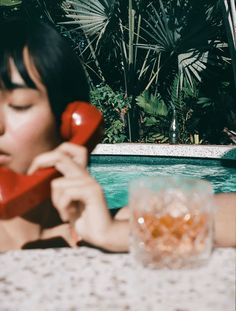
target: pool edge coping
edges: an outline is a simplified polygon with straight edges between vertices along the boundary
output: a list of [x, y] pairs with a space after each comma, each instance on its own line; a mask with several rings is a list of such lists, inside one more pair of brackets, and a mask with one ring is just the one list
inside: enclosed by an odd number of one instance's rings
[[177, 157], [200, 158], [223, 159], [236, 160], [236, 145], [180, 145], [160, 144], [138, 143], [118, 143], [116, 144], [98, 144], [92, 153], [94, 155], [125, 155], [148, 156], [160, 156]]

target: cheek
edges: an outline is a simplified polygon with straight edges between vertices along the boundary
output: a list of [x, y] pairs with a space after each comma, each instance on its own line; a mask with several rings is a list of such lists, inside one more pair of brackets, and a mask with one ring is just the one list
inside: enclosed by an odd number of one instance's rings
[[41, 143], [50, 143], [50, 134], [53, 132], [52, 127], [50, 124], [40, 124], [32, 122], [29, 122], [23, 126], [19, 127], [15, 133], [16, 142], [17, 140], [21, 145], [26, 147], [27, 145], [28, 147], [31, 145], [38, 148], [43, 144]]
[[14, 126], [14, 130], [12, 127], [12, 137], [13, 143], [15, 147], [15, 163], [14, 168], [18, 171], [25, 172], [28, 168], [35, 156], [39, 154], [50, 150], [56, 147], [59, 142], [59, 138], [56, 129], [55, 123], [53, 119], [48, 117], [35, 118], [30, 117], [30, 120], [24, 120], [24, 122], [20, 122]]

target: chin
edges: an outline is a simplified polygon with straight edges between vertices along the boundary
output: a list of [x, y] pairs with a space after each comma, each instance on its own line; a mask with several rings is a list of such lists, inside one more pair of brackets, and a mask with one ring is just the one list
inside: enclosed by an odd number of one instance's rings
[[19, 168], [18, 166], [14, 165], [5, 165], [7, 166], [3, 166], [19, 174], [26, 174], [27, 170], [28, 169]]

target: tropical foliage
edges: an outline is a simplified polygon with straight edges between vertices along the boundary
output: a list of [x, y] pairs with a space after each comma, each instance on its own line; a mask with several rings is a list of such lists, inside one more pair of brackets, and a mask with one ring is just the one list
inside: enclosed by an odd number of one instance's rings
[[130, 98], [124, 98], [123, 93], [118, 91], [114, 91], [107, 85], [100, 84], [95, 87], [91, 92], [91, 102], [103, 113], [105, 129], [104, 137], [103, 142], [106, 143], [121, 143], [127, 141], [127, 136], [125, 130], [125, 121], [124, 117], [126, 113], [130, 106]]
[[[47, 0], [22, 0], [22, 6], [27, 14], [35, 7], [34, 14], [54, 22], [58, 28], [70, 41], [74, 49], [80, 56], [88, 73], [92, 89], [92, 99], [104, 112], [106, 120], [106, 131], [111, 133], [105, 137], [105, 142], [128, 141], [167, 142], [169, 129], [173, 116], [173, 111], [176, 111], [180, 143], [228, 143], [227, 138], [223, 131], [223, 127], [236, 128], [236, 117], [234, 99], [233, 74], [231, 60], [235, 54], [229, 52], [227, 39], [222, 12], [222, 0], [216, 0], [131, 0], [127, 1], [115, 0], [67, 0], [63, 1]], [[113, 101], [107, 98], [115, 97]]]
[[235, 90], [236, 88], [236, 39], [236, 5], [235, 0], [231, 0], [227, 1], [222, 1], [220, 2], [222, 7], [223, 15], [225, 21], [225, 25], [228, 37], [229, 49], [230, 49], [233, 67], [234, 76], [234, 80]]
[[[166, 141], [168, 124], [170, 124], [173, 107], [176, 108], [181, 135], [180, 143], [194, 143], [193, 137], [200, 132], [203, 137], [202, 141], [207, 143], [213, 137], [208, 137], [199, 129], [202, 124], [200, 114], [207, 115], [211, 112], [213, 119], [223, 103], [211, 97], [205, 89], [204, 84], [212, 85], [208, 82], [210, 78], [214, 84], [220, 78], [220, 74], [228, 70], [229, 74], [230, 60], [218, 1], [202, 1], [178, 0], [174, 1], [150, 0], [130, 1], [125, 4], [121, 1], [91, 0], [93, 1], [78, 0], [80, 1], [64, 1], [63, 7], [69, 20], [67, 24], [73, 23], [83, 31], [86, 41], [86, 47], [81, 53], [90, 74], [109, 84], [114, 89], [121, 87], [125, 96], [131, 96], [131, 106], [128, 112], [128, 120], [130, 124], [129, 140], [135, 140], [138, 136], [142, 140], [149, 140], [146, 127], [153, 127], [151, 120], [155, 123], [156, 133], [151, 134], [152, 140], [155, 135]], [[154, 103], [165, 106], [167, 116], [150, 114], [150, 107], [154, 108]], [[222, 128], [222, 121], [215, 132], [218, 138]], [[148, 113], [144, 117], [144, 112]]]

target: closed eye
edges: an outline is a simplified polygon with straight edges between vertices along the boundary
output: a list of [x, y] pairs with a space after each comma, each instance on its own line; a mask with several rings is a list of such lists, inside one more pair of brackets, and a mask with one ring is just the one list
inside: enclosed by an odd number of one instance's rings
[[9, 104], [9, 107], [13, 109], [13, 110], [20, 111], [24, 111], [29, 109], [29, 107], [30, 109], [32, 105], [30, 104], [22, 106], [15, 105], [11, 104]]

